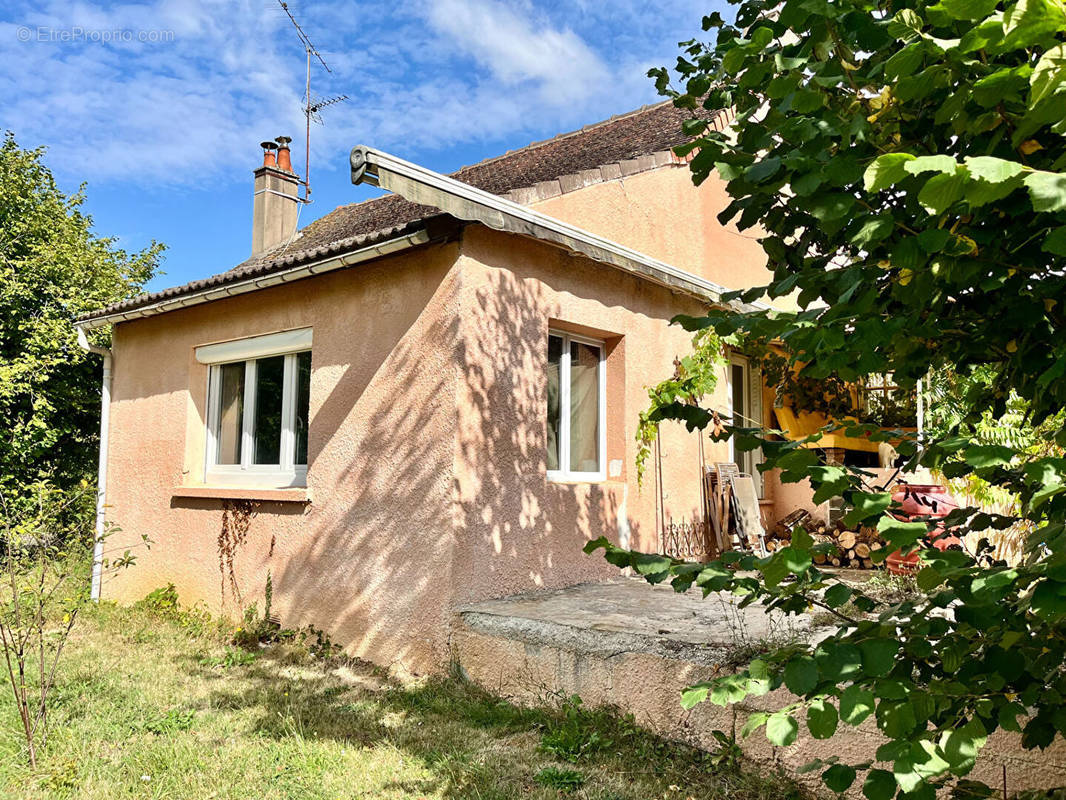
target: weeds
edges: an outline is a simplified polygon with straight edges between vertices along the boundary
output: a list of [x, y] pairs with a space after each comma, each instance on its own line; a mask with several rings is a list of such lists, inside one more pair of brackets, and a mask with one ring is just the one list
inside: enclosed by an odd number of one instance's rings
[[582, 709], [582, 699], [574, 694], [563, 703], [560, 717], [549, 724], [548, 729], [541, 737], [540, 747], [542, 751], [562, 760], [575, 763], [581, 759], [597, 753], [610, 747], [612, 742], [596, 729], [596, 719]]
[[167, 735], [179, 731], [190, 730], [195, 716], [195, 711], [190, 709], [170, 709], [161, 713], [155, 713], [144, 719], [140, 729], [158, 735]]
[[546, 767], [538, 772], [534, 777], [537, 783], [564, 793], [571, 793], [582, 787], [585, 782], [585, 776], [580, 772], [572, 769], [552, 767]]

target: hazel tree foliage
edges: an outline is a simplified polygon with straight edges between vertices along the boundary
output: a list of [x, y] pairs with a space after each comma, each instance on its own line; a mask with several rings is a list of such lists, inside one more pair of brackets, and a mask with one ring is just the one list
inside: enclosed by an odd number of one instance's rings
[[[816, 567], [811, 558], [824, 547], [802, 531], [769, 558], [731, 552], [706, 565], [624, 550], [601, 538], [587, 547], [657, 583], [739, 595], [740, 601], [787, 613], [828, 612], [839, 624], [821, 644], [765, 654], [737, 673], [687, 689], [681, 701], [731, 704], [785, 685], [796, 699], [773, 712], [750, 716], [744, 734], [761, 729], [775, 745], [792, 744], [802, 727], [817, 740], [872, 719], [886, 740], [860, 764], [831, 757], [812, 764], [832, 791], [859, 790], [870, 800], [932, 800], [941, 786], [968, 797], [992, 792], [968, 777], [991, 733], [1015, 731], [1025, 748], [1044, 749], [1066, 732], [1066, 430], [1061, 425], [1066, 388], [1066, 7], [1062, 0], [964, 0], [872, 2], [861, 0], [741, 0], [733, 25], [714, 13], [703, 21], [709, 40], [686, 43], [674, 71], [652, 70], [659, 89], [692, 114], [685, 127], [695, 183], [717, 173], [732, 200], [719, 217], [760, 238], [773, 274], [770, 285], [731, 295], [746, 301], [794, 295], [797, 311], [721, 309], [675, 321], [694, 332], [710, 330], [757, 350], [777, 342], [803, 378], [856, 381], [871, 373], [889, 373], [908, 389], [930, 372], [978, 373], [953, 424], [924, 438], [845, 422], [842, 432], [881, 441], [902, 439], [903, 476], [920, 468], [983, 481], [1017, 497], [1017, 517], [961, 508], [946, 521], [960, 532], [1029, 529], [1020, 564], [978, 562], [974, 554], [929, 547], [933, 520], [897, 521], [890, 492], [859, 470], [822, 463], [814, 450], [761, 429], [726, 426], [739, 450], [762, 449], [765, 469], [780, 469], [783, 482], [811, 479], [816, 502], [841, 497], [848, 524], [877, 526], [891, 550], [919, 551], [918, 595], [906, 601], [882, 601]], [[974, 434], [976, 424], [1021, 409], [1043, 447], [990, 444]], [[700, 429], [711, 423], [711, 411], [678, 400], [652, 403], [649, 420], [678, 419]], [[709, 123], [719, 109], [735, 109], [735, 120], [722, 132]]]

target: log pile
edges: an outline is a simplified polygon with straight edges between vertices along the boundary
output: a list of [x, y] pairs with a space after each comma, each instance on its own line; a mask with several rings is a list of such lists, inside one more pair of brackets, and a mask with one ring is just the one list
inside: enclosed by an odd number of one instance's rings
[[822, 522], [814, 521], [809, 513], [801, 510], [788, 515], [777, 523], [767, 534], [766, 547], [770, 553], [789, 545], [794, 531], [801, 527], [809, 533], [816, 544], [831, 544], [835, 549], [826, 553], [817, 553], [813, 558], [816, 565], [856, 569], [873, 569], [881, 566], [873, 561], [872, 554], [885, 546], [877, 530], [864, 526], [856, 530], [850, 530], [840, 522], [832, 525]]

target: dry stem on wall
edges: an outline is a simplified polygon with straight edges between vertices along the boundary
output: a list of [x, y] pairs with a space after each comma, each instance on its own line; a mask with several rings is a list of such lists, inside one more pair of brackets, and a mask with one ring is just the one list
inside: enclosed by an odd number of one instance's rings
[[259, 504], [250, 500], [224, 500], [222, 522], [218, 538], [221, 601], [223, 608], [225, 604], [227, 581], [230, 587], [232, 595], [239, 608], [242, 603], [241, 595], [234, 568], [236, 552], [245, 542], [252, 518], [257, 514]]

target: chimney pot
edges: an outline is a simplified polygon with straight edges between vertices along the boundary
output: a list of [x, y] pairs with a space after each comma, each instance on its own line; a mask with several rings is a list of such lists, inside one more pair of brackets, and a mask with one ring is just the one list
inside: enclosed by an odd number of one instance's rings
[[277, 157], [277, 168], [290, 172], [294, 172], [291, 162], [291, 158], [289, 144], [291, 137], [283, 136], [279, 136], [275, 139], [278, 148]]
[[276, 155], [274, 151], [277, 147], [276, 143], [269, 141], [260, 142], [260, 146], [264, 149], [264, 155], [263, 166], [276, 166]]

